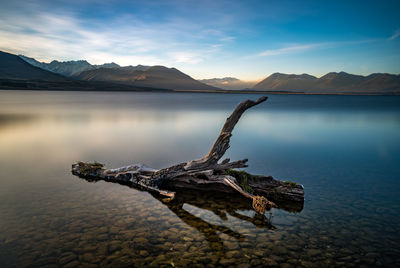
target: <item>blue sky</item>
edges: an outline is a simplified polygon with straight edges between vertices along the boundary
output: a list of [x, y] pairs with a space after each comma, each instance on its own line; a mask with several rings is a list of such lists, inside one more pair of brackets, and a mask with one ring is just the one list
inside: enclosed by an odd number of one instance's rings
[[246, 80], [259, 80], [274, 72], [293, 73], [307, 73], [319, 76], [331, 71], [343, 71], [363, 75], [378, 72], [400, 73], [400, 1], [254, 1], [183, 0], [163, 1], [121, 1], [69, 0], [37, 1], [1, 0], [0, 5], [0, 50], [33, 57], [41, 61], [86, 59], [94, 65], [113, 61], [121, 65], [163, 65], [177, 68], [197, 79], [231, 76]]

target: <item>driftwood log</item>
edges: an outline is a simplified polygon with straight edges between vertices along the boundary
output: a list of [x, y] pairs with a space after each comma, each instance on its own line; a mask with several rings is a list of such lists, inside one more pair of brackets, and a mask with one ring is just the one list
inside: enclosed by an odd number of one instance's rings
[[267, 97], [262, 97], [255, 101], [249, 100], [241, 102], [227, 119], [218, 137], [207, 154], [203, 158], [182, 163], [166, 168], [157, 170], [146, 166], [142, 164], [135, 164], [115, 169], [105, 169], [103, 165], [99, 163], [93, 163], [79, 162], [72, 165], [72, 173], [77, 176], [94, 180], [103, 180], [131, 185], [155, 194], [171, 198], [175, 198], [175, 189], [190, 189], [225, 192], [227, 193], [236, 192], [252, 201], [252, 205], [255, 211], [263, 215], [265, 211], [279, 206], [275, 203], [281, 201], [304, 202], [304, 190], [302, 186], [296, 183], [278, 181], [269, 176], [256, 176], [234, 169], [247, 167], [247, 159], [231, 162], [228, 158], [221, 161], [220, 160], [230, 146], [229, 144], [233, 129], [239, 120], [241, 116], [246, 110], [267, 100]]

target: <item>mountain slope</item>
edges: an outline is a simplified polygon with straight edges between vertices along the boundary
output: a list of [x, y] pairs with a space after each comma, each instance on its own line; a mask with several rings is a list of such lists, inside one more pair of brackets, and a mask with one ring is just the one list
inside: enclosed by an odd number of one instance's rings
[[254, 86], [253, 89], [264, 90], [268, 90], [291, 91], [303, 91], [308, 90], [313, 86], [317, 79], [316, 77], [306, 74], [299, 75], [291, 74], [274, 73]]
[[365, 81], [365, 77], [360, 75], [355, 75], [342, 72], [336, 73], [338, 72], [331, 72], [319, 78], [316, 82], [313, 87], [313, 90], [320, 90], [318, 89], [327, 90], [334, 90], [339, 91], [357, 89], [360, 84]]
[[30, 80], [57, 81], [66, 81], [66, 78], [58, 74], [53, 73], [31, 65], [23, 60], [19, 57], [15, 55], [8, 53], [0, 51], [0, 79], [7, 79]]
[[366, 77], [366, 81], [365, 81], [360, 84], [360, 87], [368, 91], [373, 91], [379, 88], [383, 91], [389, 91], [387, 92], [396, 91], [400, 91], [400, 75], [395, 75], [384, 73], [376, 73], [370, 75]]
[[144, 68], [133, 68], [129, 65], [128, 67], [124, 67], [109, 69], [101, 68], [93, 70], [87, 70], [75, 76], [76, 79], [88, 81], [105, 81], [131, 85], [142, 87], [162, 88], [166, 89], [189, 90], [215, 90], [216, 88], [202, 83], [196, 80], [174, 68], [169, 68], [162, 66], [155, 66]]
[[240, 80], [236, 78], [230, 77], [226, 77], [222, 78], [218, 78], [206, 79], [198, 80], [198, 81], [206, 84], [212, 86], [224, 89], [233, 90], [239, 90], [253, 87], [256, 83], [257, 82], [251, 81], [246, 81]]
[[288, 91], [314, 93], [380, 93], [385, 94], [400, 93], [400, 75], [384, 74], [377, 73], [367, 76], [355, 75], [342, 72], [331, 72], [319, 78], [305, 74], [299, 75], [294, 75], [275, 73], [271, 75], [253, 87], [253, 89], [260, 90], [283, 91]]
[[73, 74], [81, 72], [89, 69], [93, 69], [94, 68], [91, 64], [84, 60], [60, 62], [55, 60], [49, 63], [40, 62], [34, 59], [35, 58], [31, 58], [21, 55], [18, 56], [30, 64], [37, 67], [41, 68], [45, 70], [64, 75], [65, 76], [72, 76]]
[[106, 63], [101, 65], [92, 65], [85, 60], [71, 61], [64, 61], [62, 62], [54, 60], [49, 63], [40, 62], [33, 58], [27, 57], [23, 55], [19, 55], [20, 58], [32, 65], [46, 70], [66, 76], [72, 76], [78, 74], [83, 71], [95, 69], [100, 68], [119, 68], [120, 66], [114, 62], [110, 63]]

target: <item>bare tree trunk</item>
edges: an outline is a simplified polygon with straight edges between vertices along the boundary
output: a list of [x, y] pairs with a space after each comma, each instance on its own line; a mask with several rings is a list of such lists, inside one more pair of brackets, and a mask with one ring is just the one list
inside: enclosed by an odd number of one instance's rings
[[[304, 191], [302, 186], [294, 183], [288, 184], [275, 180], [271, 177], [266, 177], [269, 181], [273, 180], [273, 183], [266, 184], [261, 181], [253, 178], [261, 178], [245, 173], [233, 173], [237, 176], [232, 176], [231, 169], [247, 167], [247, 159], [230, 162], [230, 159], [225, 159], [218, 163], [229, 147], [230, 138], [233, 130], [242, 115], [246, 110], [267, 100], [267, 97], [262, 97], [255, 101], [247, 100], [241, 102], [227, 119], [219, 135], [209, 151], [203, 158], [182, 163], [166, 168], [158, 170], [147, 167], [142, 164], [136, 164], [116, 169], [104, 169], [102, 164], [96, 163], [89, 163], [79, 162], [72, 165], [72, 172], [76, 175], [97, 180], [101, 179], [114, 182], [128, 182], [152, 193], [156, 193], [173, 199], [175, 193], [167, 190], [177, 188], [192, 188], [221, 191], [226, 192], [235, 191], [252, 200], [254, 210], [261, 214], [277, 206], [274, 202], [268, 200], [265, 196], [274, 197], [273, 194], [281, 196], [291, 196], [292, 201], [300, 201], [304, 200]], [[270, 193], [257, 196], [252, 194], [244, 189], [243, 179], [241, 180], [243, 188], [238, 185], [239, 174], [254, 179], [246, 182], [249, 189], [257, 189], [256, 193]], [[266, 185], [270, 185], [265, 189], [262, 187]]]

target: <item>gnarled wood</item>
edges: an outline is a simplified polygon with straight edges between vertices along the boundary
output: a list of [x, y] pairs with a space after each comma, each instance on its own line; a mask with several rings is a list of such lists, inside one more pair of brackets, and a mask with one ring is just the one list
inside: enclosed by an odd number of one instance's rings
[[[291, 189], [293, 185], [285, 185], [273, 179], [276, 183], [269, 184], [275, 189], [260, 189], [254, 193], [262, 193], [261, 197], [250, 193], [238, 184], [236, 178], [224, 172], [234, 168], [240, 168], [247, 167], [247, 159], [230, 162], [230, 159], [226, 159], [218, 163], [229, 147], [230, 138], [233, 130], [242, 115], [246, 110], [267, 100], [267, 97], [262, 97], [255, 101], [249, 100], [241, 102], [227, 119], [219, 135], [209, 151], [203, 158], [182, 163], [166, 168], [158, 170], [148, 167], [142, 164], [136, 164], [114, 169], [104, 169], [102, 164], [94, 163], [90, 163], [78, 162], [72, 166], [72, 172], [76, 175], [87, 178], [100, 179], [113, 182], [125, 182], [146, 190], [152, 193], [173, 198], [175, 193], [166, 190], [168, 189], [185, 185], [194, 186], [205, 185], [212, 186], [219, 185], [224, 187], [205, 187], [209, 190], [220, 190], [230, 192], [225, 189], [231, 189], [252, 200], [253, 208], [258, 212], [262, 214], [266, 211], [278, 206], [274, 203], [266, 199], [264, 192], [272, 196], [270, 192], [275, 192], [285, 196], [284, 192], [292, 193]], [[304, 200], [304, 192], [303, 187], [296, 185], [297, 192], [291, 196], [298, 198], [300, 195]], [[262, 184], [258, 183], [252, 187], [257, 188]], [[279, 185], [280, 190], [276, 191]]]
[[[230, 146], [229, 144], [233, 129], [237, 123], [244, 112], [248, 109], [267, 100], [267, 96], [264, 96], [255, 101], [248, 100], [240, 102], [231, 115], [227, 119], [218, 137], [209, 151], [206, 156], [201, 159], [191, 161], [186, 164], [184, 168], [187, 170], [203, 169], [205, 167], [216, 165], [217, 163], [222, 157]], [[245, 167], [244, 165], [247, 161], [247, 159], [241, 161], [242, 165], [238, 166], [234, 166], [230, 168], [236, 168]]]

